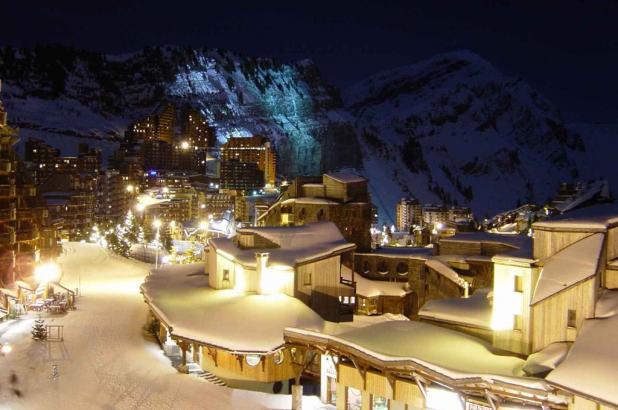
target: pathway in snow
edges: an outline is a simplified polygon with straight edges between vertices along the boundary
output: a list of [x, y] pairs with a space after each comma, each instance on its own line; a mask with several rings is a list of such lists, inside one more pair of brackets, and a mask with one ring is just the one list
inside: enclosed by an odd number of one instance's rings
[[[178, 373], [163, 354], [156, 343], [144, 338], [142, 328], [148, 312], [139, 291], [139, 286], [148, 271], [148, 265], [115, 256], [94, 244], [65, 243], [65, 254], [60, 259], [64, 285], [74, 289], [81, 284], [82, 296], [78, 300], [78, 309], [63, 316], [51, 316], [46, 323], [64, 325], [64, 342], [36, 342], [31, 339], [30, 332], [34, 317], [0, 324], [0, 343], [12, 343], [13, 351], [8, 355], [0, 358], [0, 409], [247, 409], [285, 409], [290, 407], [291, 397], [282, 395], [271, 395], [216, 386], [198, 378]], [[304, 407], [310, 409], [321, 407], [316, 397], [307, 397]], [[13, 370], [18, 377], [17, 383], [10, 383], [10, 376]], [[19, 390], [20, 398], [11, 390], [14, 385]]]

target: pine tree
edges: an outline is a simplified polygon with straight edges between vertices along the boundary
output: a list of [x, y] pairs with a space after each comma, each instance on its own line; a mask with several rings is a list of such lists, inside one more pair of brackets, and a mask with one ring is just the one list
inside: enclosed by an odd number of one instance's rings
[[36, 319], [33, 326], [31, 333], [32, 333], [32, 338], [35, 340], [46, 340], [47, 338], [47, 329], [45, 325], [45, 321], [42, 319]]

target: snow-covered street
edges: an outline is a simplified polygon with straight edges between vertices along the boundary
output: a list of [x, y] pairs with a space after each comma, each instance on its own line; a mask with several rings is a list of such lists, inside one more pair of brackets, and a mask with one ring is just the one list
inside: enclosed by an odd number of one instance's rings
[[[216, 386], [196, 377], [178, 373], [163, 354], [157, 343], [145, 337], [142, 330], [148, 312], [139, 291], [139, 287], [150, 266], [116, 256], [93, 244], [64, 243], [65, 253], [59, 260], [63, 273], [62, 283], [72, 290], [81, 285], [81, 296], [77, 301], [77, 310], [47, 318], [46, 324], [64, 325], [64, 342], [37, 342], [31, 339], [30, 331], [34, 317], [0, 323], [0, 343], [10, 343], [13, 347], [12, 353], [0, 358], [0, 409], [248, 409], [289, 409], [292, 401], [289, 396], [257, 393]], [[319, 408], [318, 398], [308, 396], [304, 408]], [[17, 375], [17, 381], [10, 382], [12, 371]], [[53, 365], [57, 365], [57, 374], [54, 378]]]

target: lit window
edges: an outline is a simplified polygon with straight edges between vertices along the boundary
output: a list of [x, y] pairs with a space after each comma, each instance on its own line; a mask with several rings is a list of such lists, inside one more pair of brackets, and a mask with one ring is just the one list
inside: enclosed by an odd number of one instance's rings
[[275, 352], [273, 356], [273, 361], [274, 359], [275, 364], [280, 365], [284, 360], [284, 355], [282, 350], [279, 350]]
[[374, 395], [372, 395], [372, 410], [388, 410], [389, 406], [388, 405], [388, 399], [385, 398], [380, 396]]
[[305, 272], [304, 277], [304, 285], [307, 286], [311, 286], [312, 284], [312, 276], [311, 272]]
[[245, 360], [248, 365], [253, 367], [258, 365], [259, 364], [261, 360], [261, 356], [257, 355], [247, 355], [246, 357], [245, 355]]

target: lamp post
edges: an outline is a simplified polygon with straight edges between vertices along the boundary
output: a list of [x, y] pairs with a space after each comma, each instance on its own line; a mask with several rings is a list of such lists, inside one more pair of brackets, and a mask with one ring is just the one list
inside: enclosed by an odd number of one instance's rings
[[158, 269], [158, 259], [159, 249], [160, 233], [161, 221], [157, 219], [155, 219], [153, 223], [153, 226], [157, 229], [155, 238], [156, 240], [156, 248], [155, 265], [155, 269]]
[[60, 271], [58, 265], [50, 262], [40, 265], [36, 267], [34, 273], [36, 278], [38, 282], [45, 285], [44, 294], [44, 298], [47, 299], [49, 287], [49, 283], [58, 280], [60, 276]]

